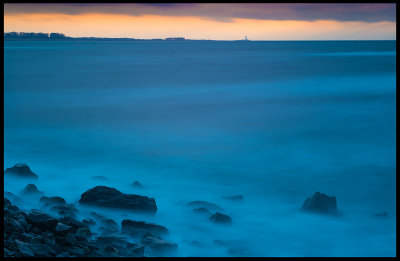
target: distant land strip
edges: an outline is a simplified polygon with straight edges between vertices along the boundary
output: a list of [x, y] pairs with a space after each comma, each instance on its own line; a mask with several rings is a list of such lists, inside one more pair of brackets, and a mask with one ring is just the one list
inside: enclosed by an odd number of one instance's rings
[[163, 41], [181, 41], [190, 40], [183, 37], [175, 37], [160, 39], [162, 38], [150, 39], [146, 39], [124, 38], [118, 38], [84, 37], [70, 37], [65, 35], [61, 33], [49, 33], [17, 32], [9, 32], [4, 34], [4, 41], [29, 41], [40, 40], [38, 41], [47, 40], [55, 40], [59, 41], [68, 40], [89, 40], [116, 41], [114, 40], [123, 41], [146, 41], [150, 40]]

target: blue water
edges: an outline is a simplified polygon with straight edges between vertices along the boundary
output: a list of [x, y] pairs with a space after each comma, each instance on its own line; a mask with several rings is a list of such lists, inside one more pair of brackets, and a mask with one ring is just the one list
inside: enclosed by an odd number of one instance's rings
[[[39, 175], [38, 188], [49, 195], [59, 195], [72, 202], [77, 202], [83, 192], [95, 185], [108, 185], [127, 193], [138, 193], [155, 197], [159, 211], [152, 221], [167, 226], [171, 232], [169, 239], [179, 244], [178, 256], [395, 256], [396, 183], [396, 41], [252, 42], [211, 42], [203, 41], [165, 42], [149, 41], [127, 42], [38, 42], [4, 42], [4, 166], [9, 167], [24, 161]], [[316, 191], [337, 197], [338, 207], [346, 218], [336, 220], [297, 212], [305, 199]], [[190, 200], [208, 200], [224, 207], [233, 220], [232, 227], [216, 226], [196, 216], [183, 206]], [[25, 185], [5, 180], [5, 191], [19, 192]], [[220, 196], [241, 194], [245, 197], [242, 203], [225, 202]], [[137, 179], [147, 187], [145, 191], [136, 191], [128, 185]], [[104, 183], [93, 180], [96, 175], [107, 176], [111, 181]], [[388, 211], [389, 218], [375, 218], [374, 213]], [[212, 244], [215, 239], [227, 241], [228, 247]], [[120, 220], [124, 214], [114, 213], [115, 219]]]

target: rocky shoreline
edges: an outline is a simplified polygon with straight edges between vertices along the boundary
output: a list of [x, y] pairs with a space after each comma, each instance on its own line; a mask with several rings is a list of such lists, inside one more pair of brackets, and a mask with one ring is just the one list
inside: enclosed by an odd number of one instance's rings
[[[19, 164], [5, 170], [4, 176], [12, 175], [27, 182], [26, 187], [21, 191], [20, 198], [10, 192], [4, 192], [4, 257], [115, 257], [176, 256], [179, 245], [166, 239], [170, 233], [169, 229], [159, 224], [151, 223], [140, 220], [125, 219], [118, 223], [113, 219], [93, 211], [85, 218], [78, 218], [82, 206], [93, 206], [102, 208], [115, 209], [136, 213], [144, 213], [154, 216], [157, 211], [156, 199], [144, 196], [123, 193], [114, 188], [103, 186], [96, 186], [82, 193], [78, 204], [68, 203], [64, 198], [57, 196], [49, 196], [39, 190], [34, 184], [30, 184], [31, 180], [39, 177], [25, 164]], [[214, 203], [203, 201], [192, 201], [185, 204], [196, 215], [208, 217], [208, 221], [219, 226], [232, 226], [234, 222], [225, 209]], [[300, 210], [310, 213], [328, 215], [334, 217], [340, 217], [344, 214], [338, 211], [336, 198], [328, 196], [322, 193], [316, 192], [310, 197], [306, 199]], [[41, 207], [37, 209], [23, 210], [18, 206], [24, 201], [24, 197], [36, 200]], [[225, 200], [234, 201], [243, 201], [243, 195], [236, 195], [232, 196], [222, 196]], [[386, 212], [375, 215], [378, 216], [387, 216]], [[228, 250], [235, 255], [235, 249]], [[139, 182], [135, 181], [136, 187]]]

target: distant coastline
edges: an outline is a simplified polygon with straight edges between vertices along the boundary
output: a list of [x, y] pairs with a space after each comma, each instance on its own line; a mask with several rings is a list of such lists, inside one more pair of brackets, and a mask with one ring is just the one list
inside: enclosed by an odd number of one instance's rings
[[[4, 33], [4, 41], [72, 41], [90, 40], [109, 41], [189, 41], [193, 39], [186, 39], [183, 37], [172, 37], [161, 39], [162, 38], [148, 39], [124, 38], [88, 37], [70, 37], [65, 35], [61, 33], [39, 33], [13, 32]], [[213, 41], [211, 40], [201, 39], [204, 41]]]

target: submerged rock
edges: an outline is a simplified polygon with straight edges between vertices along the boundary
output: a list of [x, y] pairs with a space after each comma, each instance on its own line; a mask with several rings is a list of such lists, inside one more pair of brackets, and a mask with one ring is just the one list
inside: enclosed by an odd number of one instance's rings
[[322, 193], [316, 192], [310, 197], [306, 199], [301, 209], [303, 211], [311, 212], [315, 213], [326, 214], [336, 216], [338, 216], [343, 215], [338, 211], [337, 206], [336, 197], [332, 196], [326, 196], [328, 195]]
[[144, 187], [139, 181], [135, 181], [130, 185], [133, 187], [140, 188], [144, 188]]
[[23, 163], [19, 163], [14, 166], [5, 170], [4, 174], [7, 175], [18, 177], [36, 179], [38, 179], [38, 176], [34, 173], [31, 170], [27, 164]]
[[243, 201], [243, 195], [235, 195], [233, 196], [222, 196], [223, 199], [225, 199], [233, 201]]
[[137, 195], [131, 194], [125, 194], [113, 188], [108, 187], [104, 186], [97, 186], [91, 189], [90, 189], [81, 195], [81, 199], [79, 201], [80, 204], [84, 204], [102, 207], [128, 209], [143, 212], [155, 213], [157, 210], [155, 199], [144, 196]]
[[211, 213], [207, 208], [201, 207], [203, 208], [199, 208], [193, 209], [193, 212], [196, 213], [208, 215], [211, 215]]
[[103, 176], [93, 176], [93, 179], [104, 181], [109, 181], [109, 179], [107, 177]]
[[233, 223], [232, 222], [232, 221], [230, 217], [224, 214], [217, 212], [216, 213], [211, 216], [210, 215], [210, 220], [216, 223], [227, 224]]
[[225, 210], [221, 208], [221, 207], [216, 204], [205, 201], [192, 201], [186, 204], [189, 205], [187, 206], [198, 208], [205, 208], [214, 211], [218, 211], [222, 212]]
[[125, 232], [124, 233], [136, 236], [141, 236], [145, 234], [147, 232], [149, 232], [161, 235], [169, 233], [168, 229], [163, 226], [157, 224], [151, 223], [149, 223], [142, 221], [124, 220], [121, 222], [122, 232]]
[[44, 193], [38, 190], [36, 186], [37, 185], [32, 184], [28, 184], [21, 192], [21, 194], [28, 195], [40, 195], [44, 194]]
[[375, 217], [388, 217], [388, 215], [387, 211], [385, 211], [383, 212], [374, 214]]

